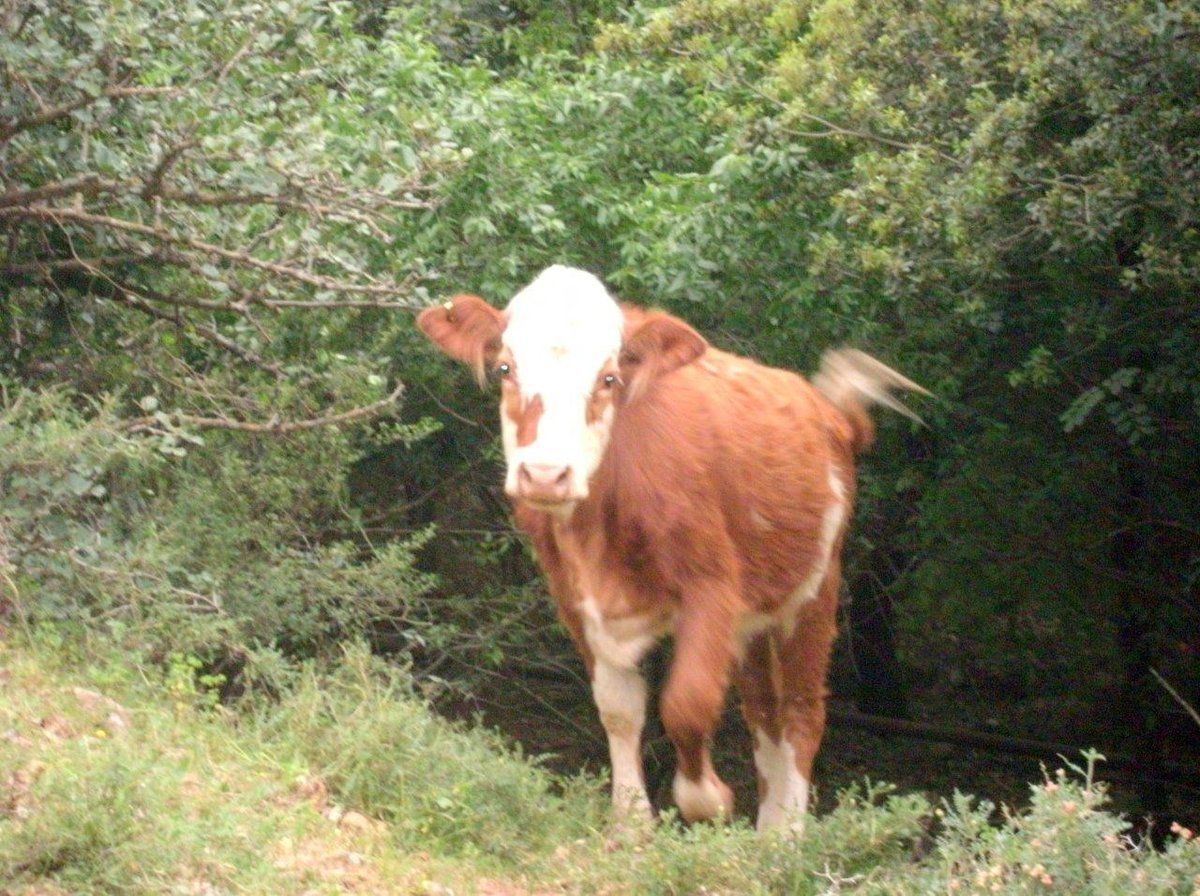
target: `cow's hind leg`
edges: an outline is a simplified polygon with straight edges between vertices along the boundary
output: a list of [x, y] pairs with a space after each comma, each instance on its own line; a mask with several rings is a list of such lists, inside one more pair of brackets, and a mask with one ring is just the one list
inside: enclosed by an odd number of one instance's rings
[[798, 783], [795, 779], [794, 763], [788, 755], [791, 748], [783, 739], [783, 725], [781, 699], [782, 685], [777, 632], [765, 631], [746, 643], [743, 659], [737, 670], [735, 681], [741, 701], [741, 710], [752, 739], [757, 777], [758, 808], [757, 827], [761, 830], [783, 823], [790, 812], [801, 811]]
[[819, 589], [816, 599], [800, 607], [793, 624], [778, 633], [781, 691], [780, 706], [781, 736], [777, 741], [764, 743], [756, 753], [756, 759], [767, 784], [768, 796], [760, 804], [758, 826], [760, 830], [785, 824], [797, 832], [802, 831], [808, 806], [813, 762], [823, 737], [826, 721], [827, 674], [832, 646], [836, 633], [836, 607], [839, 576], [836, 562]]

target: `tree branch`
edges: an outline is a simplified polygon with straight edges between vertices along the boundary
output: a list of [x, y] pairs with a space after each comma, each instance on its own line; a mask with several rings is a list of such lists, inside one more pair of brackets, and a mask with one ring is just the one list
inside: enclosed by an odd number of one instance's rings
[[779, 126], [779, 132], [788, 136], [811, 139], [826, 139], [834, 137], [853, 138], [875, 143], [906, 151], [927, 151], [958, 168], [962, 167], [961, 161], [950, 155], [929, 145], [914, 144], [895, 140], [865, 131], [840, 126], [812, 113], [794, 110], [785, 106], [785, 111], [816, 123], [827, 129], [823, 131], [801, 131]]
[[93, 274], [105, 266], [132, 263], [155, 261], [158, 256], [134, 253], [123, 253], [83, 258], [77, 257], [65, 258], [41, 259], [32, 261], [11, 263], [0, 265], [0, 275], [7, 277], [27, 277], [31, 275], [43, 275], [52, 271], [83, 270]]
[[178, 92], [179, 88], [173, 87], [139, 87], [114, 85], [106, 88], [95, 94], [86, 94], [64, 103], [44, 109], [36, 114], [0, 122], [0, 143], [5, 143], [18, 134], [54, 122], [102, 99], [110, 99], [173, 94]]
[[1200, 713], [1193, 707], [1162, 677], [1158, 671], [1151, 667], [1149, 670], [1153, 676], [1158, 682], [1176, 702], [1180, 704], [1197, 725], [1200, 726]]
[[34, 205], [64, 196], [79, 195], [91, 198], [106, 193], [113, 193], [128, 186], [125, 182], [106, 180], [95, 174], [90, 174], [85, 176], [47, 184], [33, 189], [12, 189], [0, 194], [0, 209], [13, 207]]
[[[245, 362], [278, 376], [282, 375], [280, 365], [267, 361], [257, 354], [246, 349], [221, 334], [211, 327], [189, 320], [188, 324], [201, 337]], [[183, 323], [177, 317], [155, 308], [150, 302], [139, 296], [140, 290], [109, 279], [116, 291], [114, 298], [154, 318], [177, 324]], [[155, 297], [160, 302], [173, 304], [172, 300], [159, 294]]]
[[202, 417], [181, 412], [165, 413], [128, 419], [122, 422], [121, 428], [130, 432], [153, 430], [164, 424], [187, 425], [206, 428], [216, 428], [246, 432], [280, 434], [339, 425], [380, 414], [396, 403], [403, 393], [404, 385], [399, 383], [387, 397], [371, 404], [357, 407], [345, 412], [323, 415], [318, 417], [287, 421], [250, 422], [222, 417]]
[[148, 177], [141, 192], [142, 198], [148, 201], [154, 196], [161, 195], [162, 184], [168, 170], [175, 165], [187, 150], [200, 145], [200, 140], [190, 137], [177, 143], [165, 152]]
[[153, 226], [71, 207], [35, 205], [37, 206], [0, 208], [0, 217], [31, 218], [58, 222], [69, 221], [103, 227], [144, 237], [158, 243], [181, 246], [229, 261], [239, 266], [257, 269], [321, 289], [346, 293], [357, 293], [381, 296], [394, 295], [400, 290], [392, 284], [356, 284], [312, 273], [291, 265], [268, 261], [201, 240], [174, 234]]

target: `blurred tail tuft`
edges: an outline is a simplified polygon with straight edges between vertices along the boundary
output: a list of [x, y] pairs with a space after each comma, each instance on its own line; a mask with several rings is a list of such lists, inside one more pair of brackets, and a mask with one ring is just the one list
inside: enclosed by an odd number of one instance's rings
[[893, 391], [903, 390], [929, 396], [927, 390], [881, 362], [861, 351], [853, 349], [840, 349], [827, 352], [822, 356], [820, 367], [812, 381], [815, 387], [846, 415], [854, 431], [854, 447], [856, 451], [864, 449], [874, 440], [874, 426], [866, 411], [873, 405], [880, 405], [898, 412], [919, 423], [921, 419], [893, 395]]

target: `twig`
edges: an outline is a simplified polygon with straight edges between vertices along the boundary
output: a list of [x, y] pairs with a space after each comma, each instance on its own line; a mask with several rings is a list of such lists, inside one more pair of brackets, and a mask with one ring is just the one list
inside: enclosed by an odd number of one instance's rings
[[423, 383], [420, 383], [422, 390], [437, 406], [442, 412], [473, 428], [480, 429], [485, 427], [479, 421], [470, 419], [462, 415], [457, 413], [442, 402], [437, 395]]
[[13, 189], [0, 194], [0, 208], [31, 205], [64, 196], [79, 195], [89, 197], [94, 197], [106, 192], [115, 192], [128, 186], [127, 182], [107, 180], [94, 174], [47, 184], [39, 187], [27, 189]]
[[[245, 362], [278, 376], [282, 375], [279, 364], [270, 362], [219, 333], [216, 329], [194, 321], [188, 321], [196, 334]], [[139, 295], [142, 291], [118, 282], [110, 278], [106, 278], [118, 292], [112, 297], [154, 318], [177, 324], [181, 322], [177, 317], [156, 308], [148, 301]], [[161, 302], [172, 302], [169, 297], [154, 295]], [[184, 304], [183, 301], [171, 304]]]
[[1176, 702], [1178, 702], [1194, 721], [1200, 727], [1200, 713], [1185, 700], [1152, 666], [1149, 670], [1154, 677], [1158, 682]]
[[[142, 192], [142, 198], [148, 201], [152, 196], [160, 195], [163, 182], [168, 170], [176, 164], [185, 152], [200, 145], [200, 140], [190, 136], [176, 144], [163, 153], [162, 157], [146, 179]], [[190, 131], [194, 132], [195, 126]]]
[[55, 121], [104, 98], [109, 99], [173, 94], [179, 91], [174, 87], [145, 87], [111, 86], [94, 95], [85, 95], [65, 103], [45, 109], [37, 114], [0, 123], [0, 143], [6, 142], [17, 134]]
[[27, 276], [34, 274], [45, 274], [52, 271], [82, 270], [94, 274], [102, 266], [113, 266], [130, 263], [159, 261], [159, 256], [134, 253], [117, 254], [79, 258], [46, 258], [33, 261], [8, 263], [0, 265], [0, 275], [7, 277]]
[[[206, 595], [196, 591], [175, 585], [163, 576], [154, 574], [144, 569], [131, 570], [127, 572], [100, 566], [86, 562], [78, 556], [77, 549], [71, 549], [65, 553], [69, 560], [77, 566], [113, 580], [131, 582], [135, 578], [144, 578], [166, 586], [169, 590], [191, 600], [186, 604], [190, 609], [208, 612], [221, 612], [222, 602], [219, 594]], [[128, 610], [129, 606], [119, 606], [101, 616]]]
[[123, 421], [120, 428], [132, 432], [145, 431], [165, 422], [202, 427], [250, 432], [280, 434], [343, 424], [353, 420], [376, 415], [395, 403], [404, 392], [404, 385], [399, 383], [389, 396], [376, 402], [336, 414], [329, 414], [314, 418], [286, 421], [251, 422], [219, 417], [204, 417], [178, 412], [132, 418]]
[[251, 29], [251, 35], [230, 57], [215, 74], [215, 80], [219, 82], [225, 80], [238, 62], [248, 54], [258, 36], [257, 34], [258, 28]]
[[[827, 130], [821, 131], [801, 131], [779, 126], [779, 132], [789, 136], [807, 139], [826, 139], [834, 137], [852, 138], [873, 142], [906, 151], [927, 150], [939, 158], [960, 169], [964, 166], [962, 161], [935, 147], [931, 144], [927, 146], [895, 140], [867, 131], [844, 127], [815, 114], [807, 111], [797, 109], [765, 92], [746, 78], [734, 75], [734, 80], [744, 89], [787, 115], [794, 115], [815, 123]], [[711, 71], [715, 71], [711, 63], [705, 63]]]
[[828, 130], [822, 131], [801, 131], [779, 126], [779, 132], [789, 136], [802, 138], [821, 139], [833, 137], [842, 137], [860, 139], [907, 151], [918, 150], [928, 150], [936, 156], [958, 168], [962, 167], [961, 161], [931, 145], [927, 146], [895, 140], [866, 131], [840, 126], [813, 113], [783, 106], [784, 111], [816, 123]]
[[[249, 303], [262, 305], [271, 308], [339, 308], [356, 309], [371, 308], [416, 311], [422, 310], [429, 304], [424, 302], [418, 303], [414, 302], [378, 300], [304, 300], [262, 299]], [[236, 306], [231, 305], [229, 310], [237, 310]]]

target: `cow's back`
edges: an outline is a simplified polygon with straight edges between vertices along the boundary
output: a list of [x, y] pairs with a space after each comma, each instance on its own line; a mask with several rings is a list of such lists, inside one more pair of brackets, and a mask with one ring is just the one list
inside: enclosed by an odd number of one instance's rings
[[[572, 560], [604, 567], [605, 575], [617, 577], [632, 609], [683, 596], [675, 593], [678, 581], [699, 574], [736, 577], [748, 611], [769, 612], [796, 593], [833, 551], [852, 498], [853, 464], [850, 427], [841, 413], [802, 377], [711, 348], [704, 357], [661, 378], [632, 404], [618, 409], [606, 458], [592, 481], [592, 492], [566, 525], [556, 525], [543, 514], [521, 513], [518, 521], [531, 535], [553, 585], [572, 591], [574, 576], [559, 569], [564, 539], [588, 547]], [[827, 533], [836, 508], [836, 533]]]
[[710, 486], [719, 497], [720, 521], [737, 547], [747, 602], [757, 611], [770, 610], [797, 591], [836, 548], [852, 499], [854, 468], [851, 427], [843, 414], [805, 379], [789, 371], [771, 368], [732, 354], [711, 350], [698, 363], [677, 371], [677, 383], [665, 384], [703, 397], [703, 413], [713, 434], [707, 459]]

